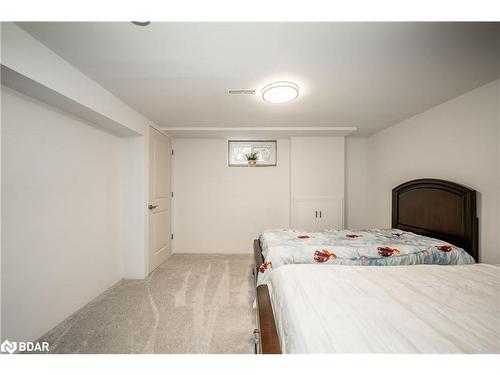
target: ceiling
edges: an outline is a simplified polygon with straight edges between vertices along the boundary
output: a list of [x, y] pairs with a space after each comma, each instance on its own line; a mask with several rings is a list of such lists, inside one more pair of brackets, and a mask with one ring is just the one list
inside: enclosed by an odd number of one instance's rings
[[[168, 23], [154, 22], [145, 28], [122, 22], [90, 23], [58, 22], [54, 23], [17, 23], [26, 31], [125, 102], [163, 128], [196, 128], [335, 127], [357, 127], [360, 135], [371, 134], [500, 77], [500, 23]], [[290, 103], [278, 105], [265, 103], [258, 94], [263, 86], [275, 80], [288, 80], [299, 84], [301, 92], [298, 99]], [[227, 89], [256, 89], [257, 95], [227, 95]]]

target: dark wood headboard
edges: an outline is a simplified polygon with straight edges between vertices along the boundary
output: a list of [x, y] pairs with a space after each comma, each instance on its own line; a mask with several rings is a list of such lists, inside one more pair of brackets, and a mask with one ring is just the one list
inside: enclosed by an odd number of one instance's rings
[[478, 221], [476, 211], [476, 191], [461, 185], [448, 181], [436, 179], [418, 179], [401, 184], [392, 190], [392, 227], [443, 240], [464, 249], [478, 261]]

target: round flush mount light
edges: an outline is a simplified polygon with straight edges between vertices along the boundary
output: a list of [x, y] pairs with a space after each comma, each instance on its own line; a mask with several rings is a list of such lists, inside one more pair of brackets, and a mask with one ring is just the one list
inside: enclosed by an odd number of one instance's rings
[[150, 21], [132, 21], [130, 22], [137, 26], [147, 26], [152, 22]]
[[274, 82], [267, 85], [262, 89], [262, 96], [263, 100], [269, 103], [275, 104], [279, 104], [286, 103], [292, 101], [298, 97], [299, 93], [299, 88], [297, 84], [290, 82], [283, 81], [279, 82]]

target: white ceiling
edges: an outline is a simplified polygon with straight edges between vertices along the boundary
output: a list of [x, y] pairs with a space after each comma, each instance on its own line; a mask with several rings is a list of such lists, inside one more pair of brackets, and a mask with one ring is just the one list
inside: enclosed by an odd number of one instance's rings
[[[229, 127], [358, 127], [358, 134], [370, 134], [500, 77], [500, 23], [209, 23], [152, 23], [144, 28], [128, 23], [69, 23], [17, 23], [25, 30], [124, 101], [162, 127], [170, 128]], [[241, 88], [260, 90], [265, 84], [277, 80], [290, 80], [300, 85], [301, 93], [297, 100], [288, 104], [274, 105], [263, 102], [260, 96], [227, 95], [227, 89]]]

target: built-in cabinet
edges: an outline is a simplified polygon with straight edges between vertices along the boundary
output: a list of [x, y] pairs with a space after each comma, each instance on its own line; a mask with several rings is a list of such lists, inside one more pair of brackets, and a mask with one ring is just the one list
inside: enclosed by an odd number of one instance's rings
[[290, 149], [291, 207], [291, 227], [309, 230], [318, 230], [332, 228], [343, 228], [344, 224], [344, 137], [291, 137]]
[[310, 230], [318, 230], [328, 228], [343, 228], [343, 197], [296, 197], [293, 203], [294, 211], [292, 214], [294, 219], [293, 228], [304, 228]]

